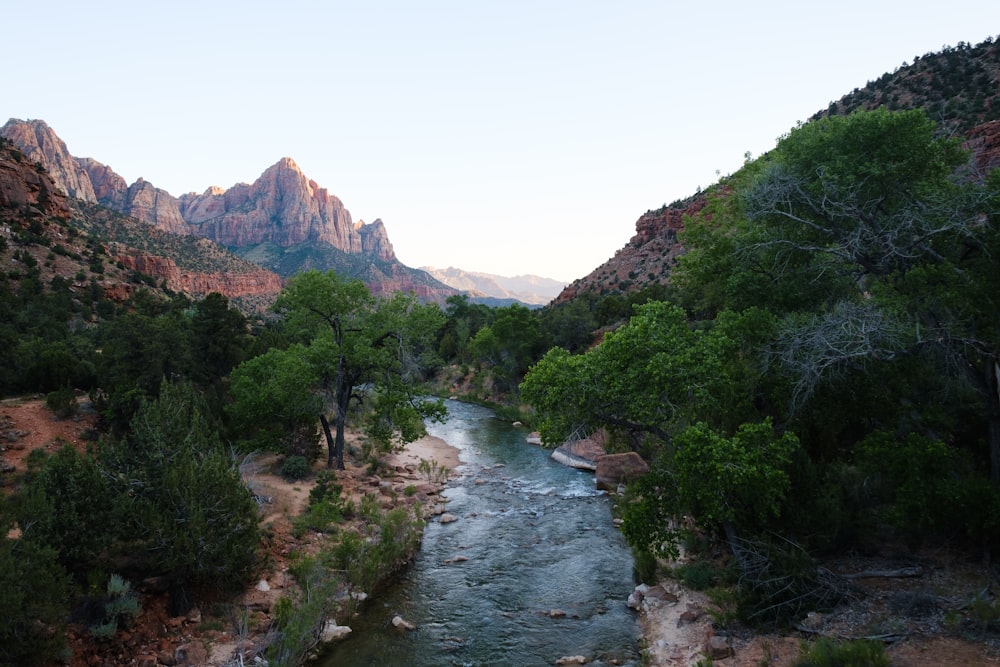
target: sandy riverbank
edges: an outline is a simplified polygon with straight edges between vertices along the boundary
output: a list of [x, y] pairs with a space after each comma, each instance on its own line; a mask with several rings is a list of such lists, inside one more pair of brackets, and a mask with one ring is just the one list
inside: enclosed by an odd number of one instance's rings
[[392, 454], [389, 458], [389, 465], [405, 466], [409, 464], [419, 464], [421, 460], [438, 463], [438, 467], [443, 467], [451, 470], [453, 475], [455, 470], [462, 463], [459, 456], [460, 450], [438, 437], [427, 435], [415, 441], [406, 444], [403, 450]]

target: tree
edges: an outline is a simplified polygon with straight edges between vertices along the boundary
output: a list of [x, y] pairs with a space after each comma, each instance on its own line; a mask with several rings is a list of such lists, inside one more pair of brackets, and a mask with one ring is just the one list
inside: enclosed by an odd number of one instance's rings
[[300, 452], [297, 440], [298, 435], [312, 425], [311, 434], [315, 437], [317, 416], [324, 411], [323, 397], [315, 389], [319, 382], [318, 370], [313, 364], [304, 345], [296, 344], [286, 349], [273, 348], [240, 364], [232, 373], [229, 393], [233, 401], [226, 406], [227, 412], [242, 432], [250, 434], [250, 440], [258, 447], [269, 450], [284, 449], [291, 454], [308, 455], [308, 451]]
[[247, 337], [247, 325], [245, 316], [237, 310], [229, 306], [228, 298], [214, 291], [194, 304], [194, 311], [191, 321], [191, 332], [192, 380], [205, 387], [217, 382], [229, 373], [243, 358]]
[[63, 634], [54, 628], [64, 622], [68, 611], [70, 581], [59, 561], [58, 554], [54, 549], [33, 538], [31, 528], [22, 526], [21, 537], [10, 537], [10, 530], [13, 526], [13, 514], [4, 495], [0, 493], [0, 666], [48, 664], [59, 657], [65, 644]]
[[423, 433], [423, 418], [440, 416], [444, 411], [443, 403], [423, 400], [419, 393], [419, 353], [431, 348], [445, 317], [437, 306], [418, 303], [414, 297], [400, 293], [377, 300], [360, 280], [341, 280], [333, 271], [323, 273], [313, 270], [294, 276], [283, 290], [274, 307], [285, 317], [287, 328], [299, 342], [284, 355], [276, 355], [272, 362], [301, 364], [309, 370], [302, 375], [302, 382], [318, 400], [318, 417], [328, 444], [327, 466], [344, 469], [344, 443], [348, 415], [352, 406], [368, 407], [365, 432], [382, 446], [411, 441]]
[[[985, 420], [992, 478], [1000, 482], [1000, 395], [997, 391], [1000, 351], [996, 265], [1000, 176], [980, 174], [956, 139], [939, 138], [934, 125], [921, 111], [893, 112], [881, 110], [825, 119], [796, 128], [778, 144], [770, 163], [742, 196], [748, 223], [735, 251], [745, 265], [769, 263], [782, 283], [825, 284], [824, 298], [804, 306], [784, 323], [773, 353], [795, 380], [800, 405], [815, 388], [846, 370], [865, 369], [870, 381], [885, 382], [870, 373], [875, 369], [892, 371], [897, 361], [918, 357], [940, 381], [937, 396], [955, 394], [954, 385], [963, 384], [976, 388]], [[786, 266], [799, 267], [795, 273], [781, 273]]]
[[240, 475], [239, 466], [232, 453], [225, 449], [208, 419], [205, 402], [191, 384], [163, 382], [157, 400], [145, 400], [133, 418], [128, 437], [106, 446], [100, 453], [100, 462], [116, 494], [124, 531], [122, 536], [150, 558], [149, 568], [168, 576], [172, 584], [171, 603], [174, 614], [185, 614], [192, 604], [191, 589], [199, 587], [230, 588], [243, 583], [253, 569], [258, 541], [258, 505]]
[[693, 327], [682, 308], [665, 302], [652, 302], [638, 307], [628, 324], [607, 335], [599, 346], [582, 355], [572, 355], [558, 347], [548, 352], [529, 372], [521, 386], [522, 396], [541, 416], [540, 430], [546, 442], [557, 442], [580, 428], [588, 432], [602, 426], [619, 429], [632, 435], [633, 447], [637, 447], [644, 435], [651, 435], [663, 445], [669, 444], [674, 432], [686, 425], [702, 419], [727, 432], [753, 413], [750, 403], [763, 369], [758, 365], [760, 344], [773, 329], [773, 320], [765, 311], [751, 310], [741, 314], [726, 312], [709, 328]]
[[46, 460], [40, 471], [31, 476], [19, 502], [19, 521], [22, 526], [30, 528], [34, 540], [55, 550], [63, 567], [68, 571], [81, 575], [97, 564], [114, 536], [112, 514], [114, 505], [110, 489], [93, 458], [79, 454], [71, 445], [66, 444]]

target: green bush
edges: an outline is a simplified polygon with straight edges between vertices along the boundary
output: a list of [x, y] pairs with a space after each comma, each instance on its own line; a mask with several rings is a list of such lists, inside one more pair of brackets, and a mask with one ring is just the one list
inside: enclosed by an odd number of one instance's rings
[[65, 645], [63, 633], [57, 630], [68, 614], [69, 579], [59, 562], [55, 550], [24, 535], [18, 539], [7, 538], [8, 531], [13, 524], [13, 515], [5, 506], [5, 497], [0, 493], [0, 665], [30, 666], [47, 664], [58, 658], [64, 658]]
[[803, 646], [801, 655], [792, 667], [890, 667], [891, 662], [882, 644], [872, 640], [858, 640], [839, 642], [824, 638], [810, 645]]
[[131, 588], [131, 584], [119, 575], [113, 573], [109, 578], [106, 589], [106, 594], [101, 603], [102, 611], [100, 621], [91, 625], [87, 628], [96, 639], [108, 639], [114, 636], [120, 628], [125, 628], [138, 617], [141, 609], [138, 595]]
[[58, 418], [65, 419], [71, 417], [76, 414], [78, 408], [73, 389], [67, 385], [46, 395], [46, 406], [55, 413]]
[[675, 569], [675, 574], [687, 588], [701, 591], [709, 588], [718, 583], [721, 577], [718, 567], [712, 561], [706, 560], [696, 560], [680, 566]]
[[18, 511], [22, 526], [26, 526], [31, 538], [55, 550], [62, 565], [68, 570], [79, 574], [87, 571], [100, 560], [102, 552], [114, 536], [112, 519], [115, 503], [112, 493], [95, 461], [78, 453], [72, 446], [66, 444], [45, 460], [36, 473], [32, 474], [24, 491], [18, 499]]
[[286, 458], [281, 467], [281, 476], [287, 480], [292, 481], [301, 480], [307, 477], [310, 472], [310, 467], [309, 463], [304, 456], [298, 455], [294, 455]]

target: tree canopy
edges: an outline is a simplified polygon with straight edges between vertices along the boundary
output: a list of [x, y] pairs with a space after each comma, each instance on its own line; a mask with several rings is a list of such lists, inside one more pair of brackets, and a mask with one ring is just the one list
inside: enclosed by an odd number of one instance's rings
[[352, 408], [365, 408], [365, 433], [382, 446], [412, 441], [424, 433], [423, 419], [443, 415], [443, 403], [423, 399], [419, 387], [421, 356], [435, 348], [435, 335], [445, 319], [437, 305], [419, 303], [413, 296], [397, 293], [385, 298], [375, 298], [360, 280], [344, 280], [332, 272], [308, 271], [292, 278], [274, 305], [295, 343], [284, 350], [274, 350], [242, 364], [232, 372], [233, 416], [248, 426], [262, 428], [262, 405], [278, 415], [280, 424], [299, 425], [310, 418], [320, 422], [328, 444], [328, 467], [344, 468], [344, 444], [348, 416]]

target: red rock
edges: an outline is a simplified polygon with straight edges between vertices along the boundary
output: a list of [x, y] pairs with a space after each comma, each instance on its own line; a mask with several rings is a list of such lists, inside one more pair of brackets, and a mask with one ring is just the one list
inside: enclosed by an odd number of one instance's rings
[[636, 452], [628, 452], [619, 454], [610, 454], [597, 459], [595, 474], [595, 482], [598, 489], [616, 490], [621, 483], [628, 483], [648, 473], [650, 467]]

